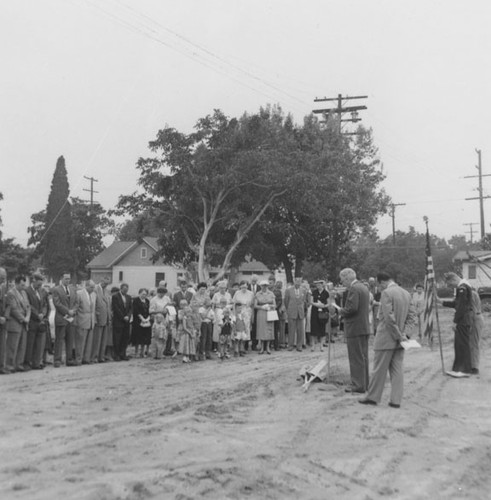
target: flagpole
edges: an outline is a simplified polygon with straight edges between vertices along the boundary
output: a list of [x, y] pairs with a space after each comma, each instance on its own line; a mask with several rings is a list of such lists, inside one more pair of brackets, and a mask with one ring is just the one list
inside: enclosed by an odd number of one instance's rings
[[[441, 333], [438, 308], [437, 295], [436, 280], [433, 280], [432, 292], [433, 298], [433, 303], [436, 317], [439, 345], [441, 361], [442, 369], [442, 373], [445, 374], [443, 351]], [[428, 217], [424, 216], [423, 218], [426, 226], [426, 231], [428, 251], [430, 251], [430, 240], [428, 224]]]

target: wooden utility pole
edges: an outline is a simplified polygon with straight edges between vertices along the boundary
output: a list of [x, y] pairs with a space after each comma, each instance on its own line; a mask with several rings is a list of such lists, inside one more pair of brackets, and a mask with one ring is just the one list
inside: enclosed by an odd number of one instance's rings
[[94, 188], [94, 182], [98, 182], [98, 180], [92, 177], [90, 177], [84, 176], [84, 178], [90, 181], [90, 189], [82, 189], [85, 191], [90, 192], [90, 210], [92, 211], [94, 199], [94, 193], [98, 193], [98, 191], [95, 191]]
[[395, 208], [398, 206], [403, 206], [407, 204], [403, 203], [392, 203], [389, 205], [390, 209], [389, 215], [392, 217], [392, 228], [393, 242], [394, 247], [396, 242], [395, 239]]
[[470, 242], [473, 243], [473, 236], [474, 232], [473, 227], [475, 225], [477, 225], [477, 223], [466, 223], [462, 224], [465, 226], [469, 226], [470, 227], [469, 231], [466, 231], [466, 233], [470, 234]]
[[[342, 122], [351, 122], [355, 123], [361, 121], [361, 118], [358, 118], [358, 111], [367, 109], [367, 107], [363, 105], [359, 106], [344, 106], [343, 101], [358, 99], [365, 99], [369, 96], [345, 96], [344, 99], [340, 93], [336, 98], [315, 98], [313, 102], [337, 101], [337, 107], [333, 108], [316, 109], [312, 110], [314, 114], [322, 114], [328, 117], [328, 116], [337, 115], [339, 132], [345, 135], [356, 135], [356, 132], [342, 132]], [[351, 118], [342, 118], [347, 113], [351, 113]]]
[[483, 196], [482, 177], [491, 176], [491, 174], [482, 175], [482, 165], [481, 150], [475, 149], [478, 156], [478, 164], [475, 168], [479, 171], [477, 176], [466, 176], [463, 178], [478, 178], [478, 188], [479, 196], [471, 198], [466, 198], [466, 200], [474, 200], [478, 199], [480, 204], [480, 221], [481, 235], [481, 239], [484, 239], [485, 235], [484, 207], [484, 198], [490, 198], [490, 196]]

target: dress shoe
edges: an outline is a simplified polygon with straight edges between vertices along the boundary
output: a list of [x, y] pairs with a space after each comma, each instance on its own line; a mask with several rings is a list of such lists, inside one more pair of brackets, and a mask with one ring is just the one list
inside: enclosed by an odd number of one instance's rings
[[292, 347], [288, 347], [287, 351], [288, 349], [288, 351], [292, 351], [295, 349]]
[[36, 366], [33, 366], [32, 369], [35, 370], [40, 370], [44, 369], [44, 366], [40, 365]]
[[17, 372], [24, 372], [26, 371], [24, 367], [22, 366], [18, 366], [20, 367], [16, 367], [15, 370]]
[[2, 369], [0, 369], [0, 374], [5, 374], [5, 375], [13, 373], [11, 372], [12, 371], [6, 368]]
[[400, 408], [400, 404], [397, 404], [390, 402], [388, 404], [389, 407], [396, 408]]
[[122, 357], [121, 360], [124, 361], [128, 361], [131, 359], [129, 357], [125, 356], [126, 357]]
[[295, 350], [298, 352], [302, 352], [302, 349], [298, 348]]
[[358, 388], [351, 386], [349, 386], [345, 388], [345, 392], [348, 393], [355, 393], [364, 394], [366, 391], [360, 388]]
[[60, 362], [54, 362], [54, 368], [58, 368], [62, 365], [61, 364]]
[[377, 405], [377, 402], [374, 401], [366, 398], [364, 399], [359, 400], [357, 401], [361, 404], [368, 405]]
[[479, 373], [479, 369], [475, 368], [472, 368], [470, 373], [474, 375], [478, 375]]

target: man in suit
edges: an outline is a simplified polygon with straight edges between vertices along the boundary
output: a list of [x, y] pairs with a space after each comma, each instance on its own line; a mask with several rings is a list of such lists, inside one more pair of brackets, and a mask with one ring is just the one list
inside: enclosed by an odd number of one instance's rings
[[77, 291], [77, 304], [75, 322], [76, 326], [75, 349], [76, 357], [75, 355], [76, 365], [87, 364], [92, 363], [91, 358], [92, 351], [93, 331], [95, 324], [95, 315], [96, 295], [94, 292], [95, 284], [92, 280], [88, 280], [84, 288]]
[[389, 406], [399, 408], [402, 400], [403, 390], [403, 368], [404, 350], [399, 343], [408, 339], [407, 332], [416, 323], [416, 312], [409, 293], [397, 285], [389, 274], [382, 272], [377, 274], [377, 280], [382, 291], [380, 301], [380, 316], [374, 343], [374, 366], [366, 398], [359, 400], [361, 404], [375, 405], [380, 402], [387, 376], [389, 370], [391, 385], [391, 392]]
[[346, 392], [357, 393], [362, 393], [366, 392], [369, 382], [368, 343], [370, 332], [369, 316], [370, 300], [370, 296], [368, 288], [362, 283], [356, 279], [356, 274], [354, 270], [350, 268], [346, 268], [340, 271], [340, 280], [343, 286], [347, 287], [346, 299], [344, 305], [339, 311], [344, 320], [344, 330], [347, 346], [350, 369], [351, 382], [350, 386], [345, 389]]
[[114, 358], [115, 361], [125, 360], [124, 361], [130, 360], [125, 353], [128, 345], [130, 332], [130, 326], [132, 306], [132, 302], [131, 297], [127, 294], [129, 287], [126, 283], [122, 283], [120, 287], [120, 291], [116, 293], [112, 296], [113, 328]]
[[26, 276], [20, 275], [14, 279], [14, 287], [7, 292], [6, 301], [6, 306], [8, 310], [6, 350], [6, 368], [11, 371], [25, 371], [31, 368], [24, 368], [24, 363], [26, 344], [27, 325], [29, 324], [30, 312], [30, 305], [25, 291], [26, 285]]
[[294, 281], [294, 286], [289, 288], [285, 292], [284, 303], [286, 311], [288, 323], [288, 350], [292, 351], [296, 345], [297, 351], [301, 352], [305, 336], [305, 319], [308, 306], [308, 294], [304, 287], [301, 286], [303, 281], [302, 277], [296, 277]]
[[52, 293], [54, 306], [56, 311], [55, 318], [55, 337], [54, 360], [54, 367], [57, 368], [61, 366], [63, 350], [65, 346], [66, 354], [66, 366], [74, 365], [75, 361], [73, 358], [74, 342], [75, 335], [74, 331], [75, 327], [73, 323], [76, 310], [76, 289], [70, 284], [71, 278], [70, 274], [65, 273], [60, 281], [60, 285], [54, 288]]
[[44, 277], [36, 272], [32, 277], [30, 285], [26, 288], [26, 292], [29, 302], [31, 308], [31, 312], [29, 324], [27, 332], [27, 339], [25, 361], [25, 366], [34, 369], [40, 369], [44, 368], [42, 361], [46, 340], [46, 326], [48, 307], [47, 293], [43, 288]]
[[7, 320], [6, 315], [6, 286], [7, 274], [5, 269], [0, 267], [0, 374], [9, 374], [10, 372], [6, 367], [6, 336], [7, 338], [6, 327]]
[[101, 363], [105, 361], [105, 353], [107, 340], [108, 330], [110, 322], [111, 308], [111, 297], [107, 290], [107, 287], [109, 283], [109, 278], [105, 277], [96, 285], [94, 290], [96, 295], [95, 308], [95, 323], [92, 348], [91, 359], [93, 363], [97, 362]]
[[452, 371], [472, 374], [472, 367], [470, 341], [471, 331], [473, 320], [473, 313], [472, 290], [470, 286], [455, 273], [451, 272], [445, 274], [445, 279], [447, 286], [456, 289], [456, 295], [454, 300], [437, 300], [445, 307], [455, 308], [454, 321], [455, 325], [454, 344], [454, 348], [455, 356]]

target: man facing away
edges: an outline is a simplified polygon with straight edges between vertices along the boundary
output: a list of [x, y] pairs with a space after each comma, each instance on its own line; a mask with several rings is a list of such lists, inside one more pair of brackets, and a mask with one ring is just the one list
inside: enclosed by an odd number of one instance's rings
[[368, 342], [370, 331], [369, 315], [370, 301], [370, 293], [367, 287], [362, 283], [356, 279], [356, 274], [354, 270], [350, 268], [346, 268], [340, 271], [340, 280], [343, 286], [347, 287], [345, 304], [340, 310], [340, 314], [344, 319], [344, 328], [347, 346], [350, 369], [351, 382], [350, 386], [345, 389], [346, 392], [357, 393], [365, 393], [368, 387], [369, 379]]
[[380, 316], [374, 343], [374, 366], [369, 385], [367, 397], [358, 401], [362, 404], [376, 405], [380, 402], [388, 371], [390, 375], [391, 391], [389, 406], [399, 408], [402, 400], [403, 392], [403, 368], [404, 350], [399, 342], [409, 339], [405, 333], [416, 323], [416, 313], [409, 293], [397, 285], [388, 273], [380, 272], [377, 276], [377, 280], [382, 291], [380, 302]]

